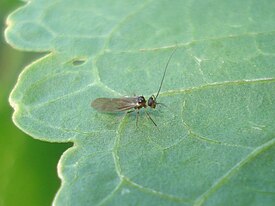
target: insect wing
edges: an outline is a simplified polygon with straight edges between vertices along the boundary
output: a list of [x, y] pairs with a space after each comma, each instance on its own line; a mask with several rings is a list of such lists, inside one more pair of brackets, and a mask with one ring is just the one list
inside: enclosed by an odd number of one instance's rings
[[135, 97], [131, 98], [98, 98], [93, 101], [91, 105], [94, 108], [99, 111], [104, 112], [116, 112], [129, 110], [137, 106], [137, 98], [133, 98]]

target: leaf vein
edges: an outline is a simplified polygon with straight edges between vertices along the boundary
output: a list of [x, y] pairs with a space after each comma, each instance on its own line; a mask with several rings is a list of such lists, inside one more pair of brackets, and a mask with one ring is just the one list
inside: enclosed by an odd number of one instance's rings
[[228, 182], [231, 177], [237, 173], [240, 169], [251, 161], [259, 155], [268, 149], [275, 144], [275, 139], [273, 139], [256, 148], [243, 159], [236, 164], [226, 173], [220, 178], [206, 191], [196, 199], [194, 205], [197, 206], [204, 204], [207, 199], [215, 192], [221, 187]]

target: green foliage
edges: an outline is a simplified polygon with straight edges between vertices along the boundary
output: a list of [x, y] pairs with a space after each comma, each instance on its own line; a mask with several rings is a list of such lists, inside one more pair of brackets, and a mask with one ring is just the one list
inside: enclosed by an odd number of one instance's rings
[[[57, 190], [60, 185], [60, 181], [57, 177], [56, 166], [58, 160], [63, 152], [69, 145], [60, 144], [37, 141], [31, 138], [14, 126], [11, 117], [13, 111], [9, 104], [8, 99], [9, 94], [17, 79], [19, 71], [21, 71], [23, 66], [39, 55], [35, 54], [16, 51], [6, 44], [2, 34], [0, 37], [0, 166], [0, 206], [24, 205], [33, 206], [46, 206], [50, 205]], [[9, 12], [18, 6], [20, 2], [13, 0], [2, 0], [0, 3], [0, 27], [2, 32], [4, 28], [5, 19]]]
[[[22, 130], [38, 139], [53, 142], [73, 142], [74, 146], [64, 153], [59, 163], [59, 174], [62, 180], [62, 185], [53, 202], [57, 205], [272, 205], [275, 200], [275, 171], [275, 140], [274, 136], [275, 96], [275, 49], [274, 0], [260, 1], [150, 1], [84, 1], [33, 1], [9, 16], [9, 27], [6, 33], [6, 38], [9, 43], [20, 49], [36, 51], [51, 51], [51, 53], [27, 67], [21, 75], [10, 97], [10, 101], [15, 110], [14, 121]], [[174, 47], [179, 47], [169, 66], [162, 90], [158, 100], [168, 106], [148, 111], [158, 125], [157, 129], [141, 111], [138, 128], [135, 126], [135, 114], [105, 114], [95, 111], [90, 105], [92, 100], [98, 97], [118, 97], [126, 95], [141, 94], [147, 97], [157, 92], [165, 64]]]

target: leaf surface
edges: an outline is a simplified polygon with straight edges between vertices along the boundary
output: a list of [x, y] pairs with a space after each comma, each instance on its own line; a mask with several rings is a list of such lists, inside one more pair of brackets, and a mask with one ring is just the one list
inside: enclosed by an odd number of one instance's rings
[[[54, 205], [272, 205], [275, 200], [275, 140], [274, 136], [275, 116], [275, 46], [274, 1], [269, 0], [261, 1], [252, 0], [238, 1], [126, 1], [53, 1], [33, 0], [9, 16], [5, 39], [12, 45], [20, 49], [50, 53], [27, 67], [22, 73], [10, 97], [10, 101], [15, 110], [13, 118], [18, 127], [35, 138], [52, 142], [73, 142], [74, 146], [65, 152], [61, 158], [58, 167], [62, 185], [54, 200]], [[154, 126], [142, 110], [136, 127], [136, 115], [121, 113], [113, 114], [99, 113], [91, 107], [91, 101], [100, 97], [116, 98], [121, 96], [144, 95], [147, 99], [158, 90], [164, 68], [169, 56], [175, 47], [178, 48], [170, 63], [158, 101], [164, 103], [168, 107], [159, 107], [155, 110], [147, 110], [159, 127]]]

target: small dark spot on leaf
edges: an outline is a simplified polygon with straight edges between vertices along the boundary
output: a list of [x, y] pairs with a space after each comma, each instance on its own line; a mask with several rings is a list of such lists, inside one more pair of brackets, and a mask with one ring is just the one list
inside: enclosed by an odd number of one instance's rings
[[80, 58], [78, 59], [74, 59], [72, 60], [72, 64], [75, 66], [79, 66], [85, 63], [86, 61], [86, 59], [84, 58]]

